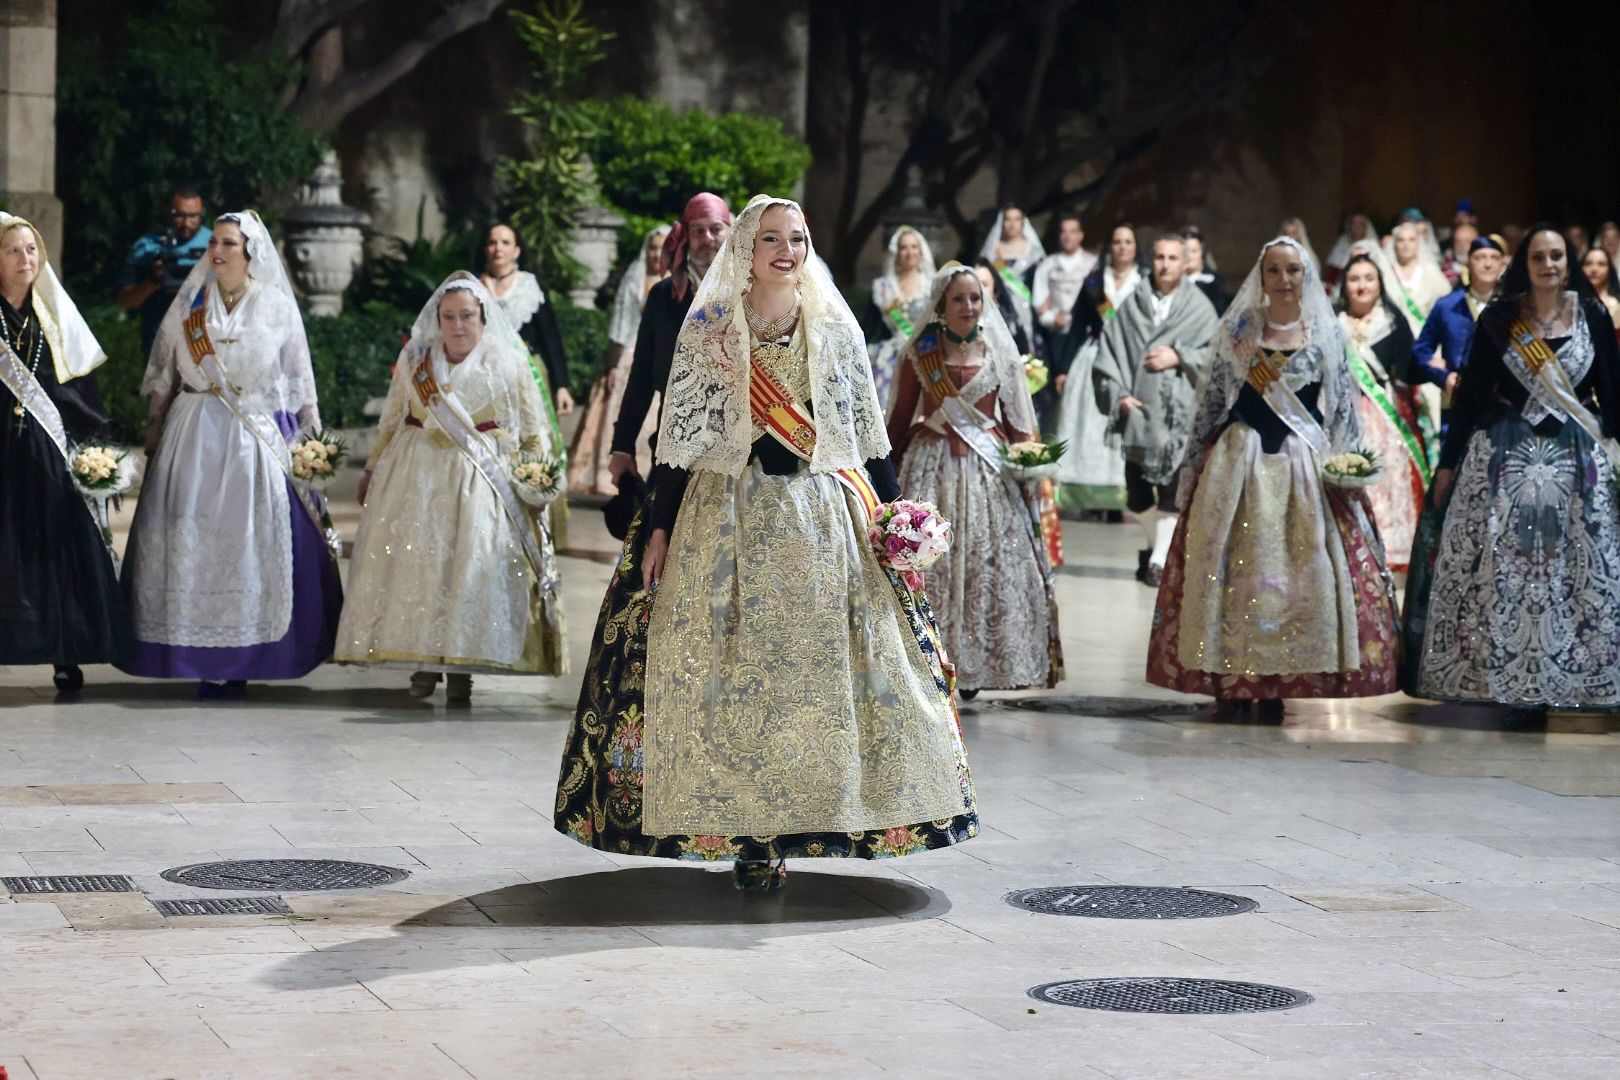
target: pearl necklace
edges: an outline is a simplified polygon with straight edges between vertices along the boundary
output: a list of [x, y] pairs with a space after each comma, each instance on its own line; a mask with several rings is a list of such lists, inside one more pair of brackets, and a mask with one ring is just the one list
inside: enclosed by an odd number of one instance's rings
[[797, 300], [792, 308], [777, 319], [768, 321], [754, 311], [745, 298], [743, 307], [746, 321], [758, 341], [770, 344], [776, 343], [790, 331], [796, 323], [799, 315], [799, 304]]

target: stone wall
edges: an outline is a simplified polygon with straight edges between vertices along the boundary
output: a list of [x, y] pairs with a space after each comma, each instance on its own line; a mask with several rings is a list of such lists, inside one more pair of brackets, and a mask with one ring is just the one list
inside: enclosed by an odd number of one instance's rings
[[0, 206], [35, 223], [43, 235], [51, 260], [59, 266], [62, 238], [62, 203], [55, 195], [56, 33], [56, 0], [3, 0], [0, 4]]

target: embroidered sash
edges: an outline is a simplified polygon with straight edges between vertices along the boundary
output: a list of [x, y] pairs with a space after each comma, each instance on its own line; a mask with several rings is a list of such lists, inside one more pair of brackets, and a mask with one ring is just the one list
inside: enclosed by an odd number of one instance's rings
[[[206, 284], [197, 293], [183, 325], [185, 342], [192, 360], [211, 385], [210, 392], [224, 403], [243, 425], [261, 444], [292, 485], [295, 500], [308, 516], [319, 534], [324, 536], [326, 531], [321, 513], [311, 501], [313, 496], [299, 485], [291, 472], [290, 459], [285, 442], [272, 442], [247, 415], [240, 398], [215, 350], [207, 329], [207, 303], [209, 288]], [[338, 556], [329, 545], [323, 544], [334, 563]]]
[[1289, 359], [1286, 355], [1259, 348], [1247, 374], [1247, 382], [1260, 394], [1267, 404], [1288, 427], [1305, 442], [1317, 457], [1319, 467], [1331, 454], [1331, 444], [1325, 431], [1281, 377]]
[[1007, 261], [997, 259], [995, 263], [997, 273], [1012, 292], [1026, 303], [1032, 302], [1032, 293], [1015, 269], [1013, 264]]
[[21, 407], [39, 423], [63, 457], [65, 465], [70, 461], [69, 443], [59, 410], [32, 373], [8, 343], [0, 337], [0, 379], [11, 392]]
[[931, 412], [939, 415], [947, 426], [985, 461], [998, 471], [1004, 464], [1000, 454], [1001, 439], [997, 431], [995, 420], [960, 397], [958, 388], [948, 374], [940, 334], [931, 330], [918, 338], [915, 349], [916, 363]]
[[1363, 391], [1398, 433], [1405, 448], [1417, 466], [1425, 488], [1432, 481], [1428, 456], [1417, 437], [1401, 415], [1387, 389], [1379, 380], [1373, 369], [1376, 359], [1368, 356], [1352, 343], [1347, 348], [1347, 359], [1351, 372]]
[[539, 585], [546, 619], [555, 627], [557, 594], [560, 583], [549, 533], [544, 524], [544, 516], [534, 519], [527, 513], [512, 486], [507, 469], [480, 433], [477, 425], [450, 392], [442, 389], [433, 372], [433, 351], [426, 348], [417, 360], [411, 375], [411, 385], [425, 410], [434, 418], [446, 435], [473, 463], [477, 471], [493, 491], [517, 534]]
[[[805, 408], [801, 405], [764, 371], [757, 361], [751, 359], [749, 374], [750, 408], [752, 418], [779, 443], [808, 463], [815, 449], [817, 434], [813, 421]], [[834, 474], [839, 483], [856, 496], [864, 510], [867, 522], [871, 521], [882, 504], [862, 467], [839, 470]]]
[[1537, 380], [1537, 384], [1525, 388], [1547, 405], [1552, 405], [1565, 413], [1587, 433], [1608, 458], [1611, 468], [1620, 470], [1620, 443], [1604, 434], [1599, 419], [1580, 401], [1575, 386], [1556, 353], [1523, 317], [1513, 321], [1509, 329], [1509, 348], [1516, 352]]

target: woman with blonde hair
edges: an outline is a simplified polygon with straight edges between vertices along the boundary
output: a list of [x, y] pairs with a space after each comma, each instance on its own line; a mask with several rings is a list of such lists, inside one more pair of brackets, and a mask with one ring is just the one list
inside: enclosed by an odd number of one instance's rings
[[108, 426], [94, 372], [107, 357], [47, 261], [43, 238], [30, 222], [0, 211], [0, 577], [8, 583], [0, 592], [0, 666], [52, 664], [56, 689], [75, 694], [85, 682], [80, 665], [124, 660], [133, 646], [133, 633], [111, 552], [87, 503], [70, 478], [69, 464], [79, 442], [104, 435]]

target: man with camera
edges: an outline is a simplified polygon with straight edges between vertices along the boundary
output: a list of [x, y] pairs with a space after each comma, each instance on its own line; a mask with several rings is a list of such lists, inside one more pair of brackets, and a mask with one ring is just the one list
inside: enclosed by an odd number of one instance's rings
[[166, 230], [143, 235], [135, 243], [119, 277], [115, 301], [126, 311], [139, 311], [142, 329], [143, 351], [149, 353], [164, 316], [192, 268], [205, 255], [212, 231], [203, 224], [204, 207], [201, 195], [195, 187], [183, 184], [172, 192]]

